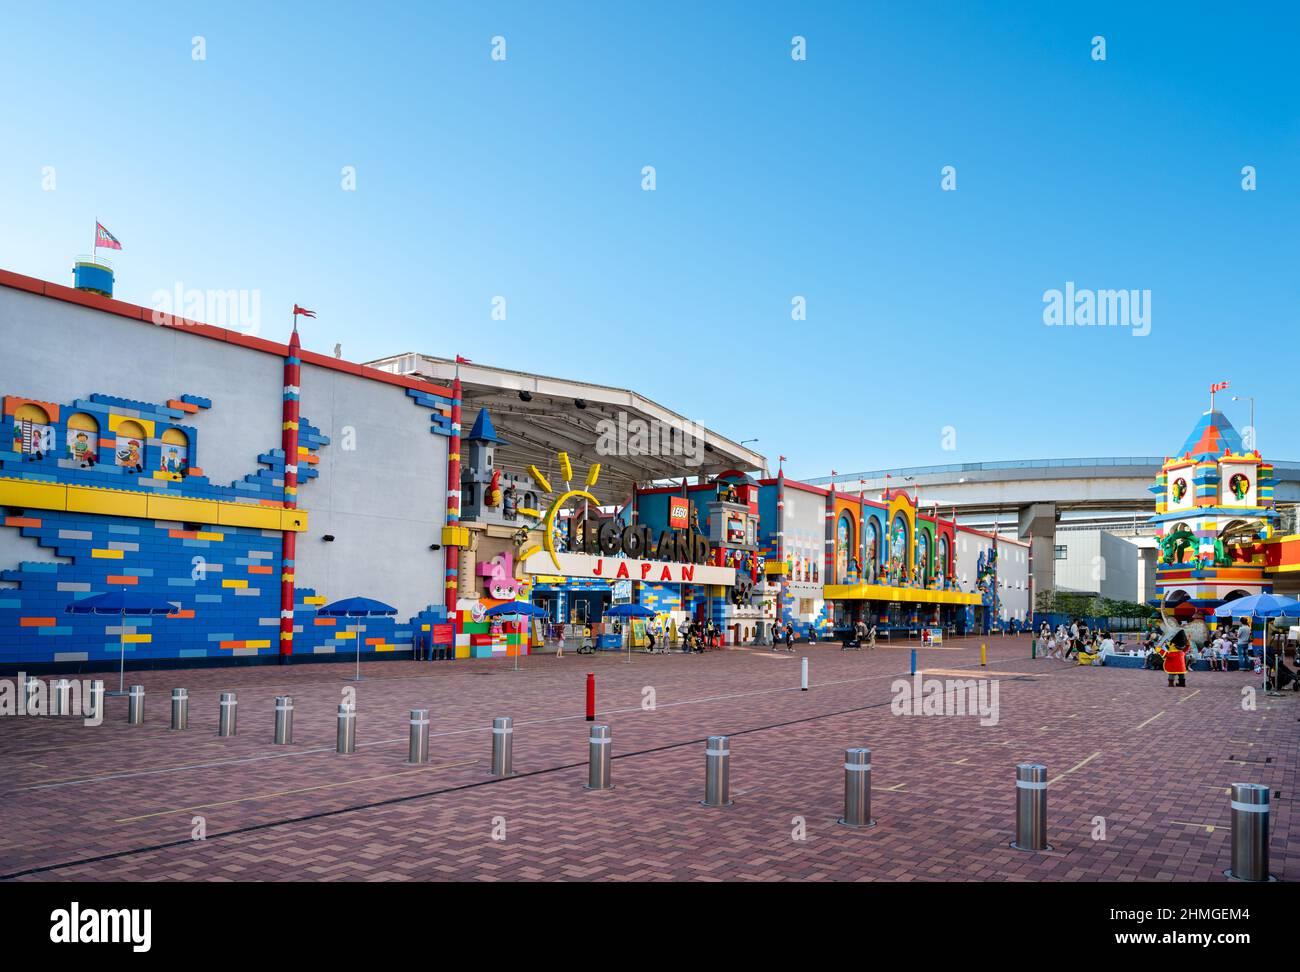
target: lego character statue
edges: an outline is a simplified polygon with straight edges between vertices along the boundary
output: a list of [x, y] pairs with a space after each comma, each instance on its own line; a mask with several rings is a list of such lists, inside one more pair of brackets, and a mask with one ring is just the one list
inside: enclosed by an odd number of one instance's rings
[[1183, 627], [1179, 627], [1167, 641], [1156, 649], [1163, 659], [1163, 667], [1167, 677], [1169, 687], [1185, 687], [1186, 683], [1187, 664], [1186, 657], [1188, 646], [1187, 634]]
[[513, 483], [508, 486], [504, 492], [502, 510], [504, 518], [508, 520], [515, 520], [517, 516], [518, 503], [517, 498], [517, 489]]
[[489, 484], [484, 493], [483, 506], [490, 508], [495, 508], [501, 506], [502, 502], [502, 492], [500, 486], [500, 470], [498, 469], [493, 471]]

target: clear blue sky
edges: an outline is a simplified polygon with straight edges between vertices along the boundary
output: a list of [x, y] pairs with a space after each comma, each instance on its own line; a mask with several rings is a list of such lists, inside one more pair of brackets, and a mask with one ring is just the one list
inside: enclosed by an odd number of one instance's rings
[[[1293, 45], [1300, 17], [1289, 5], [978, 3], [563, 3], [268, 3], [219, 5], [7, 3], [0, 43], [0, 267], [68, 283], [71, 257], [88, 249], [96, 215], [120, 240], [118, 297], [143, 304], [172, 287], [261, 290], [263, 336], [285, 339], [294, 300], [320, 313], [303, 331], [307, 346], [358, 360], [416, 350], [634, 388], [770, 455], [801, 476], [895, 465], [1038, 457], [1162, 454], [1179, 446], [1219, 378], [1258, 398], [1260, 445], [1269, 458], [1300, 459], [1292, 363], [1297, 344], [1300, 103]], [[1065, 286], [1151, 290], [1152, 332], [1043, 325], [1043, 292]], [[1259, 190], [1241, 191], [1242, 166], [1257, 166]], [[505, 325], [489, 320], [494, 295], [508, 299]], [[942, 166], [956, 166], [958, 191], [940, 191]], [[790, 299], [807, 298], [808, 321], [791, 322]], [[657, 190], [641, 190], [641, 166], [657, 167]], [[807, 37], [807, 61], [789, 57], [794, 34]], [[357, 167], [357, 191], [340, 190], [344, 165]], [[507, 61], [490, 59], [492, 36], [506, 37]], [[1091, 59], [1091, 37], [1105, 36], [1107, 60]], [[941, 429], [955, 427], [957, 450], [941, 449]], [[191, 59], [193, 36], [205, 37], [207, 60]], [[1230, 417], [1245, 426], [1245, 404], [1224, 403]], [[57, 189], [41, 189], [44, 166], [54, 166]]]

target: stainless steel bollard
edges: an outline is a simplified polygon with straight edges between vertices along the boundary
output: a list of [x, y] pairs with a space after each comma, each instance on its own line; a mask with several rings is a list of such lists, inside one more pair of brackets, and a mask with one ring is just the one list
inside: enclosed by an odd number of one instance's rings
[[219, 728], [218, 733], [219, 737], [227, 737], [236, 735], [237, 729], [237, 693], [233, 691], [220, 693], [219, 712]]
[[611, 781], [612, 739], [610, 727], [603, 725], [589, 727], [589, 781], [584, 788], [588, 790], [604, 790], [613, 788]]
[[63, 716], [71, 714], [71, 682], [65, 678], [60, 678], [55, 682], [52, 695], [50, 713], [55, 716]]
[[709, 736], [706, 745], [706, 774], [705, 797], [701, 804], [710, 807], [727, 807], [732, 805], [729, 794], [729, 766], [730, 752], [728, 735]]
[[338, 708], [338, 715], [336, 751], [340, 754], [350, 754], [355, 752], [356, 738], [356, 707], [347, 703], [341, 703]]
[[408, 762], [412, 764], [422, 764], [428, 762], [429, 756], [429, 709], [415, 709], [410, 711], [410, 728]]
[[1269, 837], [1270, 795], [1268, 787], [1259, 784], [1235, 783], [1231, 785], [1231, 868], [1224, 873], [1229, 877], [1244, 881], [1261, 882], [1269, 881]]
[[871, 750], [867, 748], [852, 748], [845, 751], [844, 769], [845, 775], [844, 816], [837, 822], [847, 826], [864, 828], [874, 826], [875, 822], [871, 817]]
[[189, 698], [187, 688], [173, 688], [171, 698], [171, 730], [188, 730]]
[[128, 692], [128, 725], [143, 725], [144, 719], [145, 689], [143, 685], [132, 685]]
[[497, 717], [493, 719], [492, 734], [492, 747], [491, 774], [495, 776], [513, 776], [512, 759], [512, 746], [513, 724], [512, 717]]
[[1022, 763], [1016, 766], [1016, 836], [1011, 846], [1017, 850], [1032, 851], [1053, 850], [1046, 840], [1047, 818], [1047, 770], [1043, 764]]
[[105, 695], [104, 682], [100, 680], [94, 680], [90, 683], [89, 696], [90, 700], [86, 718], [94, 720], [102, 720], [104, 711], [104, 699]]
[[293, 719], [294, 705], [291, 696], [277, 696], [275, 702], [274, 735], [273, 740], [276, 745], [288, 745], [293, 743]]

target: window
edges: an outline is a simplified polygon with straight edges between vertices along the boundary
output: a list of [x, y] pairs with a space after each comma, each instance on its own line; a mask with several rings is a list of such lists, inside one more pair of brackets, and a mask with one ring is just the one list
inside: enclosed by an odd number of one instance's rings
[[1063, 560], [1067, 559], [1068, 549], [1066, 545], [1058, 545], [1054, 547], [1055, 555], [1055, 560]]

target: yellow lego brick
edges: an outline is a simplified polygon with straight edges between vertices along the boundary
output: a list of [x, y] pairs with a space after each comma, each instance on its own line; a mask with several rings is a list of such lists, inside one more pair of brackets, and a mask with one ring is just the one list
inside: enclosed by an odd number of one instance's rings
[[222, 587], [227, 588], [246, 589], [248, 586], [248, 580], [230, 579], [222, 579]]
[[0, 505], [52, 510], [66, 510], [66, 487], [58, 484], [32, 482], [15, 479], [0, 479]]
[[304, 604], [313, 605], [323, 605], [328, 602], [324, 596], [313, 595], [304, 597], [303, 600]]
[[336, 633], [335, 638], [343, 640], [354, 639], [357, 637], [357, 632], [345, 631]]
[[152, 639], [152, 634], [130, 634], [121, 636], [122, 643], [151, 643]]
[[281, 509], [248, 504], [226, 503], [219, 503], [217, 525], [224, 526], [277, 530], [281, 529]]
[[211, 541], [224, 541], [224, 534], [211, 532], [196, 532], [196, 539]]
[[308, 529], [308, 516], [306, 511], [297, 509], [283, 509], [279, 511], [280, 517], [280, 530], [288, 532], [302, 532]]
[[136, 518], [143, 518], [147, 516], [148, 494], [100, 488], [69, 486], [67, 490], [67, 498], [66, 509], [71, 512], [80, 512]]
[[148, 499], [148, 517], [157, 520], [166, 520], [212, 524], [218, 522], [218, 503], [214, 501], [176, 498], [159, 495], [150, 495]]
[[272, 643], [268, 640], [259, 640], [257, 641], [245, 641], [245, 648], [269, 648]]
[[108, 421], [108, 428], [112, 431], [116, 433], [122, 424], [128, 422], [134, 423], [140, 426], [144, 429], [146, 438], [155, 438], [155, 425], [154, 421], [146, 419], [120, 415], [110, 413]]
[[442, 545], [445, 547], [456, 547], [461, 548], [468, 547], [469, 543], [469, 532], [467, 527], [461, 526], [445, 526], [442, 531]]
[[92, 549], [91, 554], [93, 559], [123, 559], [124, 556], [123, 551], [114, 549]]

